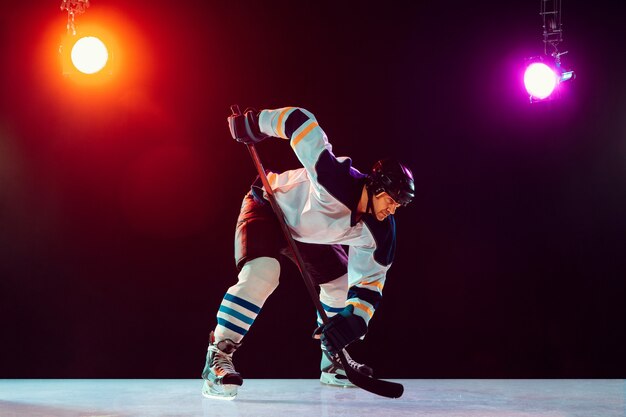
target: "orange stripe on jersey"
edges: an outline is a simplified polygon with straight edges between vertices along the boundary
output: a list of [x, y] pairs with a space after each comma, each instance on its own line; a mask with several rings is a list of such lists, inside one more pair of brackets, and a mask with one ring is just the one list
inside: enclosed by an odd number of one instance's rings
[[291, 146], [294, 147], [307, 135], [316, 127], [319, 126], [317, 122], [311, 122], [308, 126], [295, 137], [292, 141]]
[[381, 292], [383, 289], [383, 283], [379, 281], [374, 281], [376, 282], [360, 282], [356, 285], [366, 287], [370, 286], [374, 286], [378, 288]]
[[364, 311], [371, 318], [373, 315], [373, 311], [369, 308], [363, 304], [359, 303], [355, 301], [348, 301], [347, 304], [350, 304], [354, 306], [354, 307]]
[[286, 107], [279, 115], [276, 129], [278, 136], [282, 138], [286, 138], [284, 134], [284, 130], [282, 126], [284, 117], [288, 111], [294, 108], [295, 107]]

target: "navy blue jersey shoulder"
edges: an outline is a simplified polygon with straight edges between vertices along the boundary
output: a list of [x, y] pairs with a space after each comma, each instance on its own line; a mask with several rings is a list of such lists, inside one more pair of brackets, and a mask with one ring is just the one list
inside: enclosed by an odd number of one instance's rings
[[294, 132], [301, 127], [304, 123], [310, 119], [306, 114], [299, 109], [296, 109], [288, 116], [285, 122], [285, 133], [287, 138], [291, 138]]
[[387, 266], [393, 262], [395, 251], [396, 243], [395, 220], [392, 214], [384, 220], [379, 222], [372, 214], [363, 215], [363, 221], [371, 232], [376, 242], [376, 248], [374, 252], [374, 258], [380, 265]]
[[[366, 176], [352, 167], [350, 158], [340, 162], [327, 148], [319, 156], [315, 166], [319, 185], [325, 188], [329, 193], [352, 211], [352, 222], [353, 226], [355, 222], [356, 211], [361, 195], [362, 189], [365, 182]], [[310, 119], [302, 110], [296, 108], [287, 118], [285, 122], [285, 134], [290, 139], [294, 132]]]
[[352, 167], [352, 161], [348, 158], [340, 162], [328, 149], [322, 151], [315, 166], [318, 182], [322, 186], [334, 197], [351, 210], [354, 217], [358, 205], [366, 178], [366, 176]]

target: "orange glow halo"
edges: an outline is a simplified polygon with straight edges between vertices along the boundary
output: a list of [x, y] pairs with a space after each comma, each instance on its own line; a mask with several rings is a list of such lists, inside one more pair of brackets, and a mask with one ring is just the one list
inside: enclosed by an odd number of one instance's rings
[[[144, 81], [152, 77], [150, 53], [145, 42], [137, 29], [124, 17], [115, 12], [91, 8], [85, 13], [76, 18], [76, 35], [68, 34], [60, 19], [50, 24], [42, 41], [39, 57], [41, 67], [49, 67], [51, 76], [46, 82], [69, 82], [78, 86], [101, 86], [105, 85], [109, 88], [116, 89], [140, 80]], [[102, 70], [93, 74], [83, 74], [75, 68], [71, 60], [71, 51], [74, 44], [81, 38], [87, 36], [93, 36], [98, 38], [105, 44], [109, 54], [108, 62]]]

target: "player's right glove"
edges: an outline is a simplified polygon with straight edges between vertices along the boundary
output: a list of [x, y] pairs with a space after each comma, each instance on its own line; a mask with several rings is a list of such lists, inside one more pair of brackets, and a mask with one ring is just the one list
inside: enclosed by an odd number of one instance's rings
[[231, 135], [237, 141], [248, 144], [254, 144], [259, 142], [268, 137], [268, 136], [260, 131], [259, 124], [259, 113], [257, 110], [249, 108], [242, 115], [237, 105], [232, 105], [231, 109], [233, 113], [227, 118]]

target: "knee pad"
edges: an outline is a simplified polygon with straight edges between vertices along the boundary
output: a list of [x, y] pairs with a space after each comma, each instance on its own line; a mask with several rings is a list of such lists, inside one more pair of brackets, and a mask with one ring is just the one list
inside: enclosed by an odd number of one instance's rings
[[340, 277], [332, 281], [320, 285], [320, 301], [329, 306], [335, 308], [341, 308], [345, 307], [345, 302], [347, 298], [348, 286], [348, 278], [346, 273]]
[[267, 298], [275, 290], [279, 283], [280, 269], [280, 263], [276, 259], [268, 257], [260, 257], [248, 261], [242, 268], [238, 276], [238, 283], [231, 287], [228, 292], [234, 294], [238, 294], [243, 298], [252, 300], [262, 305]]

